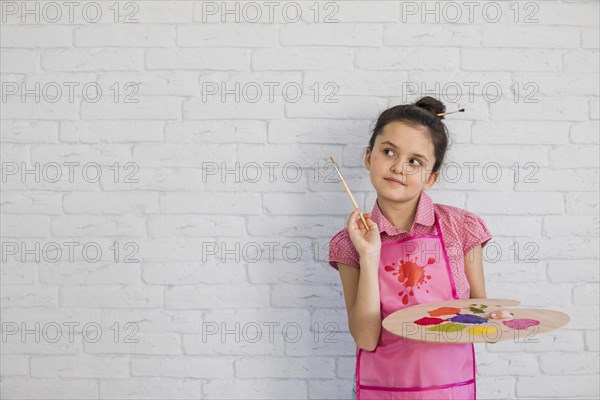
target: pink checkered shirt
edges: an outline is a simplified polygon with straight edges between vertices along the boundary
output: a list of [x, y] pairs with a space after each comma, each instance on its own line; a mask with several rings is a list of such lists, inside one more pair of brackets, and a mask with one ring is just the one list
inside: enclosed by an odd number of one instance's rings
[[[372, 211], [371, 219], [378, 225], [382, 243], [399, 240], [409, 236], [420, 234], [437, 234], [434, 222], [434, 212], [438, 218], [442, 231], [459, 299], [468, 299], [470, 295], [470, 287], [464, 269], [464, 255], [478, 244], [485, 246], [492, 237], [482, 218], [466, 210], [452, 206], [434, 203], [424, 190], [422, 189], [413, 225], [409, 233], [392, 225], [382, 213], [376, 201]], [[329, 244], [329, 264], [337, 270], [337, 263], [339, 262], [360, 268], [359, 255], [350, 239], [347, 228], [344, 228], [333, 236]]]

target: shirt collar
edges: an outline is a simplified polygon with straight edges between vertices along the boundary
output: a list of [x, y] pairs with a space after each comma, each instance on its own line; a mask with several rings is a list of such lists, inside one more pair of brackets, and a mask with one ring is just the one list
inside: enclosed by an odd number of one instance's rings
[[[427, 226], [431, 226], [434, 222], [434, 210], [433, 203], [430, 197], [426, 194], [424, 190], [421, 190], [420, 196], [411, 232], [416, 224]], [[386, 232], [389, 235], [396, 235], [407, 232], [395, 226], [384, 216], [380, 209], [377, 200], [375, 204], [372, 210], [371, 218], [378, 226], [380, 233]]]

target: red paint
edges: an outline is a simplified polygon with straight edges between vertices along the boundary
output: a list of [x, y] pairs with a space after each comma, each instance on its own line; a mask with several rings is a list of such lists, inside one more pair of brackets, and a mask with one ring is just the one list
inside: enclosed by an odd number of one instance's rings
[[[398, 281], [405, 287], [397, 295], [402, 296], [402, 303], [406, 305], [409, 301], [409, 296], [414, 296], [414, 289], [415, 285], [420, 290], [420, 285], [427, 282], [427, 280], [431, 279], [431, 275], [425, 276], [425, 266], [435, 263], [435, 259], [430, 257], [427, 261], [427, 265], [422, 267], [416, 263], [416, 256], [414, 260], [407, 260], [401, 259], [398, 269], [396, 269], [392, 266], [389, 265], [385, 266], [385, 272], [392, 272], [393, 276], [398, 276]], [[392, 263], [393, 266], [396, 263]]]
[[430, 316], [434, 317], [444, 315], [454, 314], [458, 314], [459, 313], [461, 309], [460, 308], [446, 307], [441, 307], [434, 310], [428, 312]]
[[423, 326], [430, 325], [436, 325], [446, 321], [445, 319], [437, 318], [424, 317], [420, 319], [413, 322], [415, 323], [415, 324]]

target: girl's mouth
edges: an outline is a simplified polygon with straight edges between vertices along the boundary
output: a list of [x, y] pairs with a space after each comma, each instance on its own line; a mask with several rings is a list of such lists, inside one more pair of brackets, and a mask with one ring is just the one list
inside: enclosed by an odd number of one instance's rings
[[386, 180], [391, 183], [395, 185], [405, 186], [405, 184], [398, 180], [391, 178], [383, 178]]

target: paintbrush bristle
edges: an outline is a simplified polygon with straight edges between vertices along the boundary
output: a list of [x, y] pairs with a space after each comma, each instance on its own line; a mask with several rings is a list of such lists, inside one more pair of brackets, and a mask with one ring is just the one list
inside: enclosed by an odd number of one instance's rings
[[335, 162], [332, 156], [329, 157], [329, 158], [332, 162], [333, 163], [335, 164]]

